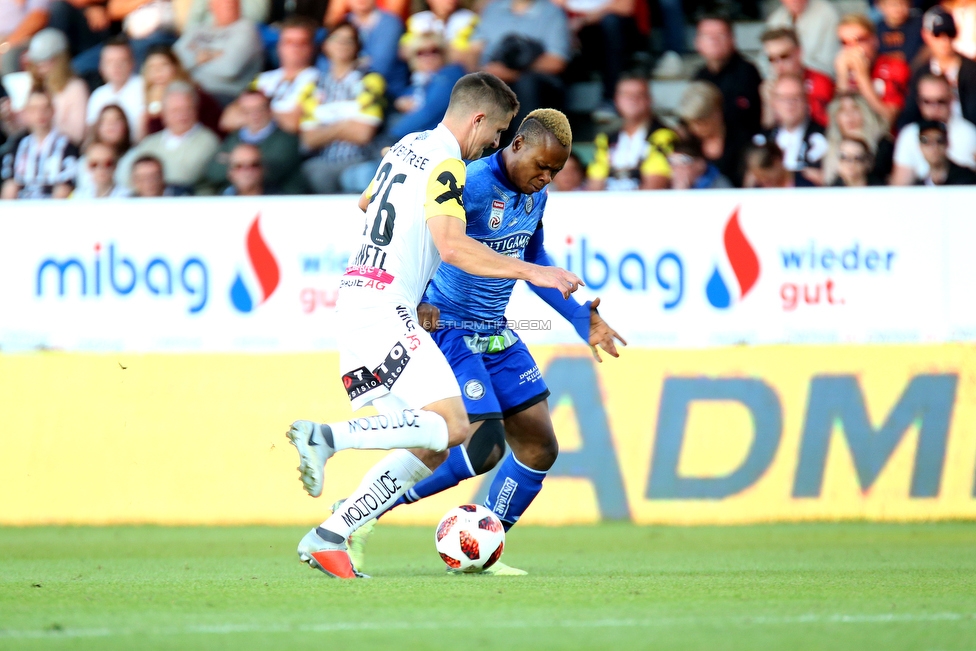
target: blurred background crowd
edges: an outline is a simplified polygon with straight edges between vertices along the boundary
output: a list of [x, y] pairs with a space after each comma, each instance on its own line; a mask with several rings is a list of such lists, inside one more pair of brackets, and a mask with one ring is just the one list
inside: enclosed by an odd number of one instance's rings
[[30, 198], [360, 193], [369, 183], [382, 150], [410, 132], [433, 128], [443, 116], [453, 84], [467, 71], [486, 70], [508, 82], [522, 104], [508, 137], [527, 112], [540, 107], [562, 108], [569, 116], [575, 133], [574, 154], [551, 188], [566, 191], [758, 187], [976, 184], [976, 0], [929, 2], [914, 0], [796, 0], [693, 3], [676, 0], [473, 0], [293, 0], [0, 0], [0, 199]]

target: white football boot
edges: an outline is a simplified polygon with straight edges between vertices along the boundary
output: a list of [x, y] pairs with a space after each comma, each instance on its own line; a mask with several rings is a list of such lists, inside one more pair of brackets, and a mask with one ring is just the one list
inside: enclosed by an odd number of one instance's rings
[[318, 497], [322, 494], [324, 479], [324, 467], [329, 458], [335, 454], [335, 450], [327, 442], [322, 430], [329, 430], [328, 425], [315, 423], [310, 421], [299, 420], [294, 422], [286, 434], [293, 445], [297, 448], [300, 458], [300, 464], [298, 468], [305, 491], [312, 497]]
[[301, 561], [333, 578], [345, 579], [366, 578], [370, 577], [357, 571], [349, 557], [346, 544], [339, 534], [317, 527], [304, 536], [298, 546], [297, 552]]
[[[378, 520], [372, 519], [358, 528], [350, 534], [347, 541], [348, 547], [348, 554], [355, 568], [361, 570], [365, 568], [365, 549], [376, 524]], [[345, 501], [345, 499], [341, 499], [333, 504], [332, 508], [333, 514]]]

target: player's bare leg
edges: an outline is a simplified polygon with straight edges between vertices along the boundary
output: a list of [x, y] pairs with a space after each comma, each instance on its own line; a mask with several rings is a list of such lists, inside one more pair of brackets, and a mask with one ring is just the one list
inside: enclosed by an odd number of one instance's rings
[[354, 578], [357, 574], [348, 554], [347, 542], [352, 534], [365, 525], [372, 523], [378, 515], [389, 509], [405, 491], [426, 477], [447, 457], [446, 445], [459, 444], [467, 438], [468, 428], [467, 415], [460, 397], [452, 397], [432, 403], [417, 411], [440, 419], [446, 431], [446, 444], [440, 450], [424, 448], [394, 450], [367, 472], [358, 488], [343, 502], [337, 505], [332, 515], [318, 527], [309, 532], [299, 546], [299, 557], [313, 567], [338, 578]]

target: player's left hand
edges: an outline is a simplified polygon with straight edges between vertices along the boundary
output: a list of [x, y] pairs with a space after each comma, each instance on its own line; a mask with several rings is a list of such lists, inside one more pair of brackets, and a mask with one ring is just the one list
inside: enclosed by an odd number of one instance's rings
[[439, 309], [430, 303], [422, 302], [417, 307], [418, 318], [422, 328], [428, 332], [432, 332], [439, 327]]
[[601, 300], [597, 297], [590, 303], [590, 323], [589, 342], [595, 361], [602, 363], [602, 359], [599, 353], [599, 347], [615, 358], [619, 356], [614, 339], [618, 340], [622, 345], [626, 346], [627, 342], [615, 331], [607, 323], [598, 313], [597, 308]]

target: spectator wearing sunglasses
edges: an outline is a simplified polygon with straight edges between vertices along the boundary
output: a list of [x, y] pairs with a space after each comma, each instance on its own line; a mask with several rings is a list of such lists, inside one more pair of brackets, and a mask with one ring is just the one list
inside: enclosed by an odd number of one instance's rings
[[860, 14], [847, 14], [841, 20], [837, 32], [842, 47], [835, 60], [837, 92], [856, 91], [865, 98], [872, 110], [882, 116], [888, 125], [893, 124], [897, 116], [904, 106], [908, 82], [911, 75], [909, 65], [901, 58], [888, 54], [878, 54], [879, 45], [875, 25], [867, 16]]
[[[917, 107], [923, 120], [940, 122], [946, 124], [949, 143], [948, 156], [957, 165], [969, 168], [976, 168], [976, 126], [963, 118], [953, 114], [951, 110], [952, 94], [950, 84], [944, 76], [926, 73], [919, 79], [917, 97]], [[927, 178], [929, 171], [929, 164], [923, 154], [919, 141], [919, 123], [916, 122], [905, 126], [899, 133], [895, 146], [893, 170], [891, 180], [891, 185], [912, 185], [919, 179]]]
[[835, 36], [838, 25], [839, 16], [835, 5], [827, 0], [780, 0], [781, 6], [773, 11], [767, 20], [767, 26], [771, 28], [788, 27], [795, 29], [803, 48], [805, 66], [830, 75], [833, 71], [833, 62], [837, 53], [837, 41]]
[[910, 83], [905, 109], [899, 117], [897, 124], [899, 128], [922, 119], [917, 103], [918, 85], [921, 78], [928, 73], [945, 76], [952, 89], [952, 111], [954, 115], [960, 115], [968, 121], [976, 123], [976, 61], [961, 55], [953, 48], [953, 40], [957, 34], [957, 26], [952, 15], [942, 7], [934, 7], [923, 15], [921, 37], [927, 47], [928, 57], [915, 68]]
[[855, 136], [843, 137], [838, 146], [838, 158], [836, 168], [836, 176], [830, 186], [837, 187], [863, 187], [875, 185], [881, 185], [871, 173], [874, 162], [871, 148], [868, 142], [861, 138]]
[[802, 61], [802, 52], [796, 32], [791, 28], [777, 28], [766, 31], [761, 38], [763, 48], [770, 65], [771, 76], [763, 82], [760, 91], [763, 102], [763, 127], [769, 129], [775, 124], [772, 108], [772, 87], [778, 78], [789, 75], [802, 78], [807, 98], [810, 119], [821, 127], [826, 128], [828, 121], [827, 107], [834, 96], [835, 88], [833, 79], [825, 74], [814, 69], [805, 67]]
[[690, 136], [680, 140], [675, 144], [672, 152], [667, 156], [672, 172], [671, 185], [672, 189], [711, 189], [732, 188], [733, 186], [729, 179], [722, 174], [717, 167], [704, 158], [701, 142], [696, 138]]
[[976, 184], [976, 172], [968, 168], [956, 164], [949, 158], [948, 151], [950, 141], [946, 124], [938, 121], [923, 120], [918, 126], [918, 139], [921, 152], [929, 167], [928, 173], [916, 180], [915, 184], [932, 186], [951, 185], [969, 185]]
[[259, 196], [278, 193], [265, 186], [264, 171], [261, 155], [261, 151], [257, 146], [242, 142], [231, 151], [227, 167], [227, 178], [229, 185], [223, 192], [223, 196]]
[[85, 162], [86, 170], [90, 177], [91, 182], [84, 187], [76, 189], [69, 198], [84, 198], [88, 199], [101, 198], [122, 198], [131, 196], [131, 192], [126, 187], [116, 184], [114, 177], [118, 163], [118, 154], [113, 146], [94, 140], [85, 150]]

